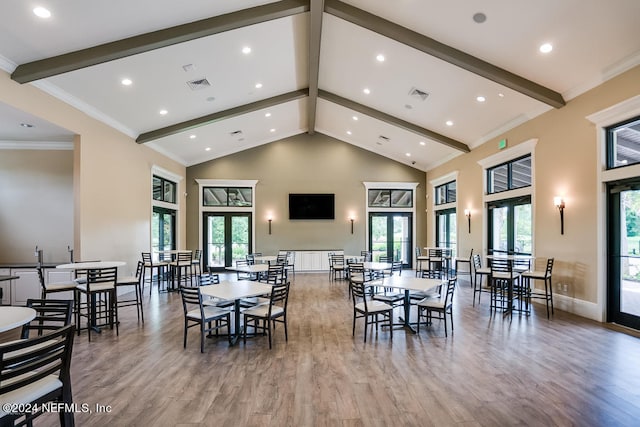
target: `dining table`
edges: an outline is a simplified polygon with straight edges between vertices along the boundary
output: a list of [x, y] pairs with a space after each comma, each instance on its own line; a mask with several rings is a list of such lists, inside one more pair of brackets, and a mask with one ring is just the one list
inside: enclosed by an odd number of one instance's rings
[[[494, 254], [490, 254], [486, 256], [488, 265], [491, 269], [492, 260], [497, 259], [506, 259], [512, 263], [512, 271], [518, 275], [518, 280], [520, 279], [519, 275], [523, 272], [529, 270], [532, 262], [535, 258], [531, 255], [496, 253]], [[522, 308], [516, 308], [513, 304], [514, 295], [513, 288], [513, 280], [507, 280], [507, 298], [508, 304], [503, 313], [506, 316], [512, 314], [514, 310], [522, 312]], [[519, 303], [521, 306], [522, 302], [520, 297]], [[493, 276], [493, 269], [490, 278], [490, 280]], [[523, 311], [528, 312], [528, 309]]]
[[234, 345], [242, 334], [243, 330], [241, 323], [241, 299], [266, 295], [270, 295], [272, 290], [272, 286], [264, 283], [248, 280], [232, 281], [224, 280], [218, 284], [201, 286], [200, 289], [202, 295], [228, 301], [234, 301], [234, 330], [230, 341], [230, 345]]
[[28, 323], [36, 317], [36, 312], [33, 308], [17, 306], [0, 306], [0, 332], [5, 332]]
[[401, 325], [415, 334], [416, 330], [412, 326], [410, 320], [410, 293], [411, 291], [428, 293], [436, 291], [439, 286], [446, 282], [441, 279], [419, 278], [420, 277], [408, 276], [392, 275], [383, 278], [382, 283], [374, 283], [374, 285], [402, 290], [404, 291], [404, 302], [403, 300], [404, 317], [400, 318], [401, 323], [396, 325]]

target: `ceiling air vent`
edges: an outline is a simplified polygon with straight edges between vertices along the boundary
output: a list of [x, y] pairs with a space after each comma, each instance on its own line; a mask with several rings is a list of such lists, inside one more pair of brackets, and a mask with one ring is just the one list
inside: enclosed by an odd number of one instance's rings
[[205, 78], [201, 78], [193, 80], [187, 82], [187, 84], [190, 88], [192, 90], [201, 90], [211, 86], [210, 82]]
[[230, 132], [230, 134], [231, 136], [239, 141], [243, 141], [244, 140], [242, 131], [240, 130], [235, 130], [237, 131]]
[[377, 143], [378, 145], [382, 145], [382, 144], [390, 141], [390, 138], [383, 135], [379, 135]]
[[413, 87], [408, 94], [412, 97], [417, 98], [422, 101], [424, 101], [429, 97], [429, 93], [425, 91]]

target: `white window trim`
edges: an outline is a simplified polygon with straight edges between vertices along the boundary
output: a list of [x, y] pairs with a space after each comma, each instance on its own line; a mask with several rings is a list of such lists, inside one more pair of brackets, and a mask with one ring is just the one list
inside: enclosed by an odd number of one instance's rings
[[[365, 217], [365, 224], [366, 236], [365, 249], [369, 250], [369, 215], [370, 212], [387, 212], [391, 211], [396, 212], [412, 212], [412, 242], [416, 244], [416, 204], [417, 188], [420, 183], [414, 182], [363, 182], [365, 189], [364, 195]], [[370, 190], [381, 189], [385, 189], [412, 190], [412, 208], [370, 208], [368, 202], [368, 191]], [[415, 258], [415, 250], [411, 251], [413, 257]], [[413, 259], [412, 265], [415, 266], [416, 259]]]
[[[460, 171], [456, 170], [449, 173], [433, 179], [429, 181], [431, 187], [430, 191], [432, 199], [432, 204], [431, 231], [430, 235], [432, 236], [431, 245], [435, 246], [437, 233], [436, 224], [436, 213], [441, 210], [456, 209], [456, 229], [459, 228], [457, 223], [458, 221], [458, 185], [457, 180]], [[444, 204], [436, 205], [436, 187], [453, 181], [456, 181], [456, 201]], [[460, 244], [459, 240], [461, 234], [457, 232], [456, 248], [458, 248]], [[453, 255], [457, 257], [457, 254]]]
[[586, 312], [576, 313], [604, 323], [607, 318], [607, 281], [606, 272], [607, 244], [607, 231], [606, 216], [607, 204], [606, 183], [613, 181], [640, 176], [640, 165], [633, 165], [626, 167], [607, 170], [606, 159], [607, 141], [605, 128], [640, 115], [640, 94], [605, 109], [589, 115], [585, 118], [595, 124], [597, 139], [597, 187], [596, 191], [597, 197], [597, 251], [596, 258], [597, 298], [595, 312], [585, 308]]
[[[252, 233], [251, 240], [252, 244], [251, 253], [255, 248], [255, 239], [256, 205], [255, 201], [256, 195], [256, 186], [259, 180], [238, 180], [216, 179], [194, 179], [198, 185], [198, 202], [199, 212], [198, 216], [199, 240], [199, 248], [203, 251], [203, 212], [251, 212], [251, 227]], [[224, 207], [211, 206], [203, 207], [203, 187], [250, 187], [252, 190], [252, 205], [249, 207], [224, 206]]]
[[[487, 204], [493, 201], [521, 197], [529, 195], [531, 198], [532, 220], [532, 256], [535, 256], [535, 251], [536, 247], [535, 240], [535, 200], [534, 196], [535, 192], [535, 150], [538, 140], [537, 138], [532, 138], [519, 144], [507, 149], [501, 151], [478, 161], [478, 164], [482, 166], [483, 186], [483, 202], [482, 200], [484, 218], [488, 218], [488, 213]], [[487, 169], [506, 163], [527, 155], [531, 155], [531, 168], [532, 172], [531, 181], [531, 186], [490, 194], [487, 193]], [[488, 221], [484, 220], [482, 225], [483, 253], [486, 256], [488, 245]]]
[[[150, 178], [151, 188], [150, 194], [151, 204], [151, 214], [153, 217], [153, 207], [159, 207], [172, 210], [176, 212], [175, 242], [178, 250], [180, 239], [180, 219], [182, 214], [180, 210], [180, 197], [186, 197], [186, 193], [183, 188], [184, 184], [183, 182], [184, 177], [161, 167], [157, 165], [152, 165]], [[176, 203], [170, 203], [162, 201], [153, 200], [153, 177], [156, 176], [172, 181], [176, 184]], [[152, 218], [150, 218], [149, 225], [149, 248], [152, 248]]]

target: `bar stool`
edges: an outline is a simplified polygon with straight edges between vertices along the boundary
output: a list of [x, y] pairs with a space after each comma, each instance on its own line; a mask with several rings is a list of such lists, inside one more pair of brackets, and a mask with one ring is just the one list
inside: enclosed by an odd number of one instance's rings
[[172, 276], [175, 281], [177, 278], [178, 288], [181, 286], [183, 281], [185, 282], [189, 281], [189, 286], [193, 286], [193, 271], [192, 254], [189, 250], [189, 252], [178, 252], [176, 260], [168, 264], [172, 271]]
[[144, 285], [146, 281], [146, 271], [150, 270], [151, 275], [149, 279], [150, 289], [150, 296], [153, 284], [154, 269], [156, 273], [156, 281], [159, 290], [160, 286], [160, 282], [161, 278], [165, 276], [168, 263], [164, 261], [159, 261], [153, 262], [152, 256], [150, 252], [142, 252], [142, 261], [144, 265], [142, 276], [142, 288], [144, 291]]
[[[546, 304], [547, 318], [550, 318], [549, 304], [551, 307], [551, 314], [553, 314], [553, 301], [552, 278], [552, 271], [554, 262], [554, 258], [548, 258], [545, 271], [540, 271], [532, 270], [523, 272], [521, 276], [523, 278], [524, 284], [527, 293], [527, 297], [530, 301], [531, 298], [544, 299]], [[538, 291], [531, 291], [530, 283], [531, 279], [544, 281], [544, 285], [545, 287], [544, 292]]]

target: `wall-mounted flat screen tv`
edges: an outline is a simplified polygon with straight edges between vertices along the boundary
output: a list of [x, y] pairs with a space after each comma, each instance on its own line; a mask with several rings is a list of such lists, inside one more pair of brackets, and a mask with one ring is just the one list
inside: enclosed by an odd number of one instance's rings
[[320, 220], [335, 219], [335, 199], [334, 194], [297, 194], [289, 193], [289, 220]]

